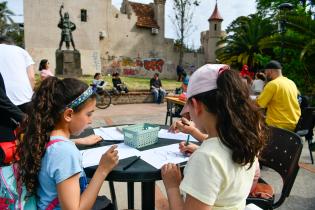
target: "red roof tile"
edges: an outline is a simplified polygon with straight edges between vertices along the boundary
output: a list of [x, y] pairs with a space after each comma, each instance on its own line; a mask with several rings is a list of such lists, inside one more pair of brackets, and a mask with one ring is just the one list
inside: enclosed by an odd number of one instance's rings
[[140, 27], [149, 28], [160, 28], [154, 18], [154, 12], [153, 8], [149, 5], [148, 4], [144, 4], [133, 2], [129, 2], [131, 6], [137, 17], [137, 21], [136, 26]]
[[215, 8], [212, 14], [208, 20], [210, 21], [211, 20], [216, 20], [223, 21], [223, 19], [219, 12], [217, 5], [216, 3]]

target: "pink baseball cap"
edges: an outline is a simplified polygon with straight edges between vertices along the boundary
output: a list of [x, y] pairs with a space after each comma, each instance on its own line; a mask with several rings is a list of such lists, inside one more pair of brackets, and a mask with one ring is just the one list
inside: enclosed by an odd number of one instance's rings
[[[190, 78], [189, 81], [187, 89], [187, 99], [191, 98], [192, 96], [197, 95], [201, 93], [217, 89], [217, 79], [220, 73], [226, 70], [229, 70], [230, 68], [228, 65], [224, 64], [206, 64], [195, 71]], [[181, 115], [186, 114], [184, 113], [190, 112], [189, 111], [187, 103], [186, 103], [180, 114]]]

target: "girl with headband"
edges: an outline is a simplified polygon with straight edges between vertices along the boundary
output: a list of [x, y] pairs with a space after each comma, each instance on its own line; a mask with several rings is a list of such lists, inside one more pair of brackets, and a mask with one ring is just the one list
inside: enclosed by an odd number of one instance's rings
[[25, 133], [18, 147], [20, 180], [25, 186], [29, 195], [36, 195], [38, 198], [37, 205], [38, 209], [91, 209], [96, 199], [105, 178], [109, 173], [118, 163], [118, 158], [116, 146], [112, 146], [101, 158], [99, 165], [94, 175], [87, 186], [86, 175], [83, 170], [81, 156], [79, 151], [73, 142], [69, 140], [70, 135], [78, 135], [91, 123], [96, 101], [93, 90], [86, 84], [76, 79], [68, 78], [61, 80], [55, 77], [49, 77], [43, 81], [35, 93], [32, 100], [33, 109], [30, 113], [26, 122]]

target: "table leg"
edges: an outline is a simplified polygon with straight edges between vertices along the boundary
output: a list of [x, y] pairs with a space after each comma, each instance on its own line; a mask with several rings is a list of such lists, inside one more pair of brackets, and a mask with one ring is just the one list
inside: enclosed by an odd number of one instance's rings
[[114, 206], [115, 210], [118, 210], [117, 201], [115, 192], [114, 183], [111, 181], [109, 181], [109, 185], [111, 197], [112, 203]]
[[170, 102], [170, 127], [173, 123], [173, 111], [174, 103], [172, 102]]
[[142, 210], [154, 210], [155, 208], [155, 182], [142, 182], [141, 186], [142, 192]]
[[166, 114], [165, 125], [167, 125], [168, 120], [168, 116], [169, 117], [171, 113], [169, 108], [170, 106], [169, 102], [167, 100], [167, 110]]
[[132, 182], [128, 182], [127, 185], [128, 202], [128, 209], [134, 209], [134, 183]]

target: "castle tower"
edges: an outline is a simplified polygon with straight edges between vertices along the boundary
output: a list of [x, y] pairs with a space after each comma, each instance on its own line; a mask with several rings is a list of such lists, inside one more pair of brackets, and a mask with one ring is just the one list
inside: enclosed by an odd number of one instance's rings
[[222, 16], [220, 14], [218, 9], [217, 2], [216, 2], [214, 10], [212, 14], [208, 20], [210, 22], [209, 23], [208, 44], [205, 50], [207, 50], [207, 54], [206, 61], [208, 63], [216, 63], [216, 57], [215, 52], [217, 48], [216, 44], [220, 39], [222, 37], [221, 24], [223, 20]]
[[165, 6], [166, 0], [154, 0], [154, 6], [155, 20], [156, 20], [159, 27], [159, 36], [163, 37], [164, 39], [165, 31]]

